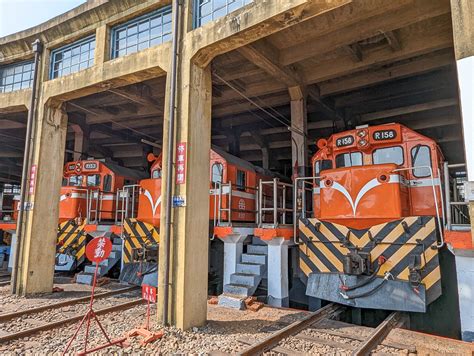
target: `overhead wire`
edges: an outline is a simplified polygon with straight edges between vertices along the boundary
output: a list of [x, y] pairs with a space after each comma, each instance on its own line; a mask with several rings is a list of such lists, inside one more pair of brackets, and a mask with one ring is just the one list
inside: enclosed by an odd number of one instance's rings
[[[252, 104], [272, 118], [288, 128], [288, 129], [292, 131], [296, 129], [292, 128], [288, 121], [284, 116], [277, 112], [281, 118], [277, 117], [271, 112], [260, 105], [254, 100], [249, 97], [242, 92], [231, 83], [223, 78], [218, 74], [214, 70], [213, 74], [222, 82], [246, 100]], [[256, 97], [260, 102], [264, 103], [261, 98]], [[296, 130], [300, 134], [304, 135], [305, 134]], [[269, 109], [276, 112], [276, 110], [272, 108]]]

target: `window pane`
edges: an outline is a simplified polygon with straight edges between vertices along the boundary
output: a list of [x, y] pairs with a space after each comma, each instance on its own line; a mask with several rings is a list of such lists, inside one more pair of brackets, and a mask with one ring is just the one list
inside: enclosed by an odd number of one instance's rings
[[403, 150], [400, 146], [392, 147], [377, 149], [373, 152], [373, 163], [378, 164], [393, 163], [397, 165], [402, 165], [404, 161], [403, 154]]
[[207, 1], [199, 1], [194, 21], [196, 28], [203, 25], [210, 21], [215, 20], [228, 14], [238, 9], [247, 4], [251, 3], [254, 0], [211, 0]]
[[152, 172], [152, 177], [153, 179], [157, 179], [161, 178], [161, 170], [157, 169]]
[[96, 187], [100, 185], [100, 175], [96, 174], [97, 175], [91, 175], [87, 176], [87, 186], [91, 186]]
[[419, 167], [426, 166], [422, 168], [415, 168], [413, 171], [414, 176], [419, 178], [428, 177], [430, 176], [430, 169], [426, 167], [431, 167], [431, 162], [430, 147], [423, 145], [418, 145], [413, 147], [411, 151], [412, 167]]
[[215, 163], [212, 167], [212, 182], [215, 183], [220, 183], [222, 182], [223, 170], [223, 165], [219, 163]]
[[85, 69], [93, 65], [93, 61], [95, 44], [95, 37], [91, 37], [86, 39], [82, 39], [70, 45], [62, 47], [53, 51], [51, 67], [53, 71], [51, 75], [53, 79], [65, 75], [76, 72], [80, 70]]
[[336, 156], [336, 168], [346, 167], [357, 166], [361, 166], [362, 164], [362, 154], [359, 152], [354, 152], [350, 153], [346, 153]]
[[28, 88], [31, 86], [32, 71], [33, 69], [31, 60], [26, 62], [15, 63], [1, 67], [0, 68], [0, 92], [9, 92], [14, 90], [18, 90]]
[[[167, 32], [171, 32], [171, 6], [166, 6], [159, 10], [149, 14], [120, 25], [112, 29], [112, 35], [115, 42], [113, 51], [114, 57], [117, 57], [144, 49], [163, 43], [162, 35]], [[165, 40], [169, 40], [172, 36], [167, 36]]]
[[237, 180], [236, 185], [238, 190], [244, 191], [245, 189], [246, 184], [245, 177], [245, 172], [243, 171], [237, 170]]

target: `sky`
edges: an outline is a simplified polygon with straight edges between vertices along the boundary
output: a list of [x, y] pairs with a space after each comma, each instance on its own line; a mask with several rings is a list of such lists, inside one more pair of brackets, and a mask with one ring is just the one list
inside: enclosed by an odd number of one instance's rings
[[77, 6], [87, 1], [85, 0], [0, 0], [0, 37], [15, 33], [37, 25], [44, 22]]

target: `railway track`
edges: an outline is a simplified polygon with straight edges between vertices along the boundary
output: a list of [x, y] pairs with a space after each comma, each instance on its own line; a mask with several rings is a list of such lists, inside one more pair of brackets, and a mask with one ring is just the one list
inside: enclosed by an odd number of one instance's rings
[[[41, 331], [50, 330], [56, 328], [81, 320], [88, 307], [90, 296], [86, 296], [48, 305], [44, 305], [26, 310], [21, 310], [16, 312], [0, 314], [0, 329], [4, 330], [9, 333], [0, 336], [0, 344], [32, 335]], [[95, 298], [98, 299], [95, 311], [95, 315], [101, 315], [131, 308], [144, 302], [141, 298], [135, 298], [134, 291], [139, 289], [136, 287], [128, 287], [120, 289], [97, 294]], [[70, 314], [75, 313], [71, 316], [57, 320], [59, 315], [65, 315]], [[116, 302], [122, 297], [126, 297], [128, 300], [124, 302]], [[29, 320], [35, 320], [34, 326], [29, 325]], [[113, 300], [106, 300], [112, 296]], [[97, 304], [103, 304], [102, 306], [97, 307]], [[113, 302], [115, 305], [108, 305]]]
[[[301, 355], [305, 354], [314, 346], [319, 347], [324, 345], [327, 354], [327, 348], [333, 349], [335, 353], [343, 352], [357, 356], [363, 356], [368, 355], [380, 345], [387, 348], [392, 349], [397, 352], [404, 351], [408, 354], [412, 353], [416, 353], [416, 349], [412, 346], [384, 341], [385, 338], [392, 329], [403, 325], [405, 321], [405, 315], [395, 312], [389, 315], [378, 327], [374, 329], [366, 336], [346, 333], [329, 330], [315, 328], [318, 324], [336, 316], [344, 310], [344, 307], [333, 303], [326, 306], [310, 314], [304, 318], [274, 332], [262, 340], [256, 340], [256, 341], [240, 339], [238, 341], [248, 346], [238, 354], [243, 356], [256, 355], [260, 355], [266, 352], [291, 355]], [[303, 350], [296, 348], [290, 346], [302, 343], [306, 345]]]

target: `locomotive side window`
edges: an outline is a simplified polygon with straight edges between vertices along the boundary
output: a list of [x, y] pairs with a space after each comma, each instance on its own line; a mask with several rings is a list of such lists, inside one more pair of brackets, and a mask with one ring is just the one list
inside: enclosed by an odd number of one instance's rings
[[395, 147], [390, 147], [378, 149], [374, 150], [373, 155], [373, 163], [376, 164], [393, 163], [397, 165], [402, 165], [404, 161], [403, 152], [402, 147], [398, 146], [393, 146]]
[[431, 157], [430, 150], [429, 146], [419, 144], [412, 148], [411, 152], [412, 166], [415, 167], [421, 167], [413, 169], [413, 175], [418, 178], [430, 177], [430, 171], [427, 167], [431, 167]]
[[211, 178], [213, 183], [221, 183], [223, 178], [223, 165], [220, 163], [214, 163], [212, 167], [212, 178]]
[[360, 152], [353, 152], [349, 153], [344, 153], [337, 156], [336, 157], [336, 168], [348, 167], [357, 166], [361, 166], [363, 165], [362, 160], [362, 153]]
[[161, 171], [160, 169], [156, 169], [155, 170], [154, 169], [152, 173], [152, 177], [153, 179], [157, 179], [161, 178]]
[[[316, 160], [314, 164], [314, 170], [315, 176], [320, 176], [320, 173], [325, 170], [332, 169], [332, 161], [330, 160]], [[320, 179], [315, 179], [315, 183], [319, 185]]]
[[238, 190], [245, 191], [246, 183], [246, 175], [244, 171], [238, 170], [237, 171], [237, 178], [236, 185]]
[[106, 192], [111, 192], [112, 190], [112, 176], [110, 175], [105, 175], [104, 178], [104, 184], [103, 191]]
[[69, 181], [69, 186], [82, 186], [82, 184], [83, 176], [79, 176], [73, 175], [74, 176], [70, 176]]
[[96, 187], [100, 185], [100, 175], [96, 174], [95, 175], [91, 175], [87, 176], [87, 186], [89, 187], [91, 186]]

